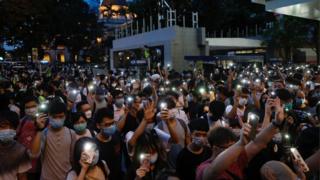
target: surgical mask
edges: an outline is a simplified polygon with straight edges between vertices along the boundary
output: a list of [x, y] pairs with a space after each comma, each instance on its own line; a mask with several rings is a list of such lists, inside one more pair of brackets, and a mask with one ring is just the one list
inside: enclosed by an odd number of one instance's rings
[[248, 100], [245, 98], [240, 98], [239, 101], [239, 105], [243, 106], [247, 104]]
[[199, 147], [199, 146], [203, 146], [205, 141], [204, 137], [193, 137], [192, 142], [193, 144]]
[[16, 136], [16, 131], [11, 129], [6, 129], [4, 130], [0, 130], [0, 143], [5, 144], [10, 143], [10, 142], [14, 141], [14, 137]]
[[87, 126], [87, 125], [86, 121], [85, 123], [75, 124], [73, 126], [74, 129], [77, 133], [85, 131]]
[[286, 103], [284, 106], [284, 110], [287, 112], [293, 109], [293, 107], [292, 103]]
[[35, 115], [37, 112], [37, 108], [35, 107], [33, 108], [26, 108], [25, 110], [25, 114], [29, 116], [35, 116]]
[[150, 159], [150, 163], [153, 164], [155, 164], [158, 158], [158, 153], [154, 153], [156, 154], [151, 155]]
[[102, 133], [103, 135], [109, 137], [107, 136], [112, 136], [116, 131], [116, 126], [114, 125], [109, 126], [111, 127], [107, 127], [102, 129]]
[[301, 106], [305, 103], [305, 99], [303, 98], [296, 98], [295, 101], [296, 106], [299, 107]]
[[86, 118], [89, 119], [93, 118], [92, 117], [92, 112], [93, 111], [89, 110], [84, 113]]
[[65, 119], [58, 119], [50, 118], [49, 121], [50, 126], [54, 129], [58, 129], [62, 127], [63, 127]]
[[124, 98], [119, 98], [121, 99], [116, 99], [115, 104], [117, 107], [122, 107], [124, 103]]
[[118, 85], [116, 83], [112, 83], [112, 87], [116, 87]]
[[194, 101], [193, 100], [193, 96], [189, 94], [189, 96], [188, 94], [186, 98], [188, 102]]
[[143, 103], [142, 103], [139, 105], [139, 109], [143, 109], [144, 107]]

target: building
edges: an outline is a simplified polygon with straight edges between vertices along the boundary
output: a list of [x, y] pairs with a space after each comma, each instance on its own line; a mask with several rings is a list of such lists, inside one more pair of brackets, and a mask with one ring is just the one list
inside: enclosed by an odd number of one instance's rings
[[[287, 15], [319, 21], [319, 26], [320, 28], [320, 0], [250, 0], [254, 3], [265, 5], [265, 7], [266, 11], [273, 12], [279, 14]], [[319, 61], [320, 59], [320, 52], [316, 53], [315, 51], [310, 48], [299, 48], [297, 49], [298, 53], [298, 56], [302, 56], [302, 58], [306, 59], [306, 63], [316, 63], [318, 58]], [[319, 52], [320, 44], [320, 40], [318, 40], [318, 50]], [[318, 37], [320, 37], [320, 29], [319, 27], [318, 30]]]
[[276, 13], [281, 14], [293, 16], [316, 20], [320, 21], [320, 1], [318, 0], [252, 0], [252, 2], [261, 4], [265, 5], [267, 11]]

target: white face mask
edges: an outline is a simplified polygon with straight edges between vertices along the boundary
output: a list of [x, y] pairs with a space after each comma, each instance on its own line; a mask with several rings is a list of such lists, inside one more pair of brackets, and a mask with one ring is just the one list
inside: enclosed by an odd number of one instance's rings
[[37, 112], [37, 107], [33, 107], [35, 108], [29, 108], [25, 109], [25, 114], [31, 116], [35, 116]]
[[248, 100], [245, 98], [240, 98], [239, 101], [239, 105], [243, 106], [247, 104]]
[[87, 119], [91, 119], [92, 115], [92, 111], [90, 110], [89, 110], [85, 112], [85, 116]]
[[157, 161], [158, 157], [158, 153], [154, 153], [156, 154], [151, 155], [150, 159], [150, 163], [153, 164]]

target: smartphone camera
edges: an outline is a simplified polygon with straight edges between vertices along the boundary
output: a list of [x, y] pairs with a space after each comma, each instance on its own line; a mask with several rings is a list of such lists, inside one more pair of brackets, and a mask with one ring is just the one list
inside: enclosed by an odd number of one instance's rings
[[247, 120], [250, 125], [251, 125], [252, 129], [249, 135], [249, 136], [251, 140], [255, 139], [257, 132], [257, 127], [259, 123], [259, 119], [260, 119], [258, 115], [254, 113], [250, 112], [249, 111]]

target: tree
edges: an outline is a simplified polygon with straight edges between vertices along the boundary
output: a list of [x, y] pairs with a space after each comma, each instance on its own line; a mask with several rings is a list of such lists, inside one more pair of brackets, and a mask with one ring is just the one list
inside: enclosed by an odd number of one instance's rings
[[267, 28], [264, 33], [264, 44], [278, 51], [278, 53], [282, 59], [286, 62], [289, 60], [293, 60], [293, 53], [297, 48], [306, 47], [306, 46], [311, 47], [316, 47], [316, 39], [315, 33], [316, 29], [315, 26], [314, 21], [311, 21], [304, 19], [291, 16], [275, 15], [276, 20], [272, 23], [271, 27]]
[[59, 45], [63, 45], [70, 49], [72, 54], [78, 54], [81, 49], [91, 44], [96, 38], [98, 33], [100, 33], [96, 15], [91, 11], [86, 3], [81, 0], [7, 0], [3, 1], [0, 1], [1, 18], [0, 22], [2, 34], [5, 41], [12, 45], [19, 45], [21, 51], [25, 53], [30, 53], [32, 47], [36, 47], [42, 49], [43, 47], [55, 49]]

